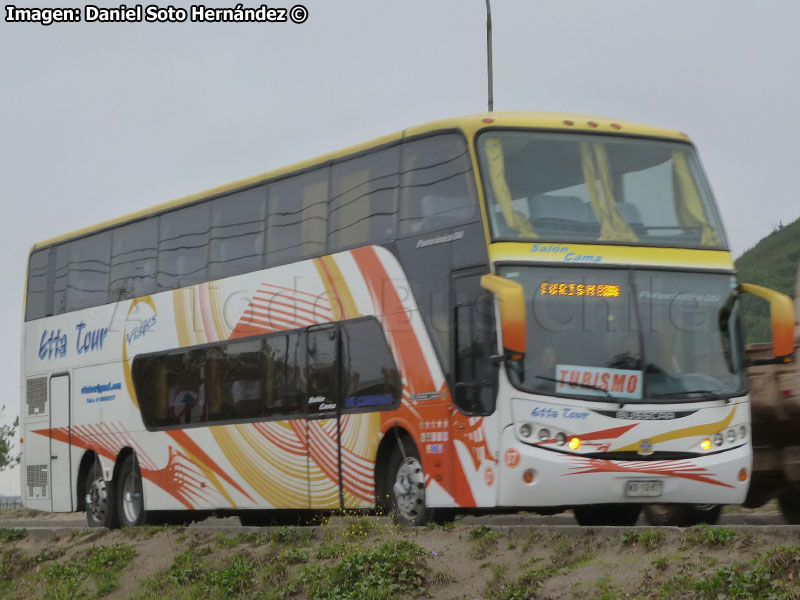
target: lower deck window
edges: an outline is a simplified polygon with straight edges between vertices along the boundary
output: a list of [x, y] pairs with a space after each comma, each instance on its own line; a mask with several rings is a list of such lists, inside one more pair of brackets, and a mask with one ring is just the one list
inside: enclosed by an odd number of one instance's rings
[[388, 409], [398, 404], [401, 394], [400, 376], [381, 325], [371, 317], [340, 323], [324, 330], [296, 330], [138, 356], [133, 360], [133, 379], [144, 423], [149, 428], [171, 428], [223, 422], [240, 422], [249, 420], [300, 417], [306, 412], [309, 398], [323, 396], [339, 410], [351, 411]]

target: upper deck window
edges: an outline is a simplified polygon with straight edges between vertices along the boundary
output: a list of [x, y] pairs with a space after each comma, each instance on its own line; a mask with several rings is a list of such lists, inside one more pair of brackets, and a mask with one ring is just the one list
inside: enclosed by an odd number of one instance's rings
[[687, 143], [597, 135], [566, 134], [526, 131], [493, 131], [479, 135], [478, 148], [493, 238], [498, 241], [563, 241], [719, 249], [726, 246], [719, 218], [692, 146]]
[[479, 219], [479, 213], [474, 191], [474, 177], [471, 167], [469, 153], [464, 139], [455, 133], [424, 138], [404, 143], [402, 149], [400, 184], [400, 198], [399, 231], [401, 235], [414, 234], [460, 226]]

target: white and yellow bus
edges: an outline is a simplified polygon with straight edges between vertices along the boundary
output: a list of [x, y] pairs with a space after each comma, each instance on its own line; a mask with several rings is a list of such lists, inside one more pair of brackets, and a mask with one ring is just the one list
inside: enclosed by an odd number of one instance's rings
[[[59, 512], [86, 511], [90, 526], [132, 526], [170, 515], [236, 514], [248, 524], [293, 511], [391, 508], [402, 523], [418, 524], [464, 511], [537, 510], [544, 513], [572, 508], [580, 523], [633, 523], [643, 503], [736, 504], [745, 499], [751, 467], [749, 408], [736, 301], [740, 293], [720, 219], [691, 142], [679, 132], [605, 119], [542, 113], [489, 113], [435, 122], [38, 243], [29, 256], [22, 361], [23, 500], [29, 508]], [[772, 301], [776, 358], [791, 354], [792, 328], [784, 296], [750, 287]]]

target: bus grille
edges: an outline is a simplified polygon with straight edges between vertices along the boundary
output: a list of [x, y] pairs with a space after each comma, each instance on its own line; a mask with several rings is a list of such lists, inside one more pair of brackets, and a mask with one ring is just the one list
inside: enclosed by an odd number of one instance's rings
[[27, 499], [48, 498], [48, 465], [29, 465], [27, 468]]
[[37, 416], [47, 413], [47, 377], [41, 377], [26, 380], [26, 394], [27, 416]]

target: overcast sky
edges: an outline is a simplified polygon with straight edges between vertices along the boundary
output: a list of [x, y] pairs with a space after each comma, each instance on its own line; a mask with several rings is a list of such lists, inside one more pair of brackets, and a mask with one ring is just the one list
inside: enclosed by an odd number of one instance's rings
[[[3, 276], [0, 298], [0, 405], [7, 404], [6, 419], [18, 414], [21, 311], [27, 250], [35, 241], [431, 120], [486, 110], [485, 5], [484, 0], [406, 0], [402, 2], [303, 0], [310, 16], [304, 24], [123, 24], [91, 23], [42, 25], [0, 22], [0, 176], [4, 217], [0, 222], [0, 260]], [[677, 128], [690, 134], [698, 147], [737, 257], [776, 226], [800, 218], [800, 119], [796, 113], [800, 102], [800, 1], [789, 0], [493, 0], [495, 104], [497, 110], [535, 109], [584, 113]], [[19, 491], [18, 476], [1, 473], [0, 494]], [[84, 3], [43, 1], [15, 5], [84, 7]], [[230, 0], [208, 0], [207, 7], [235, 6]]]

